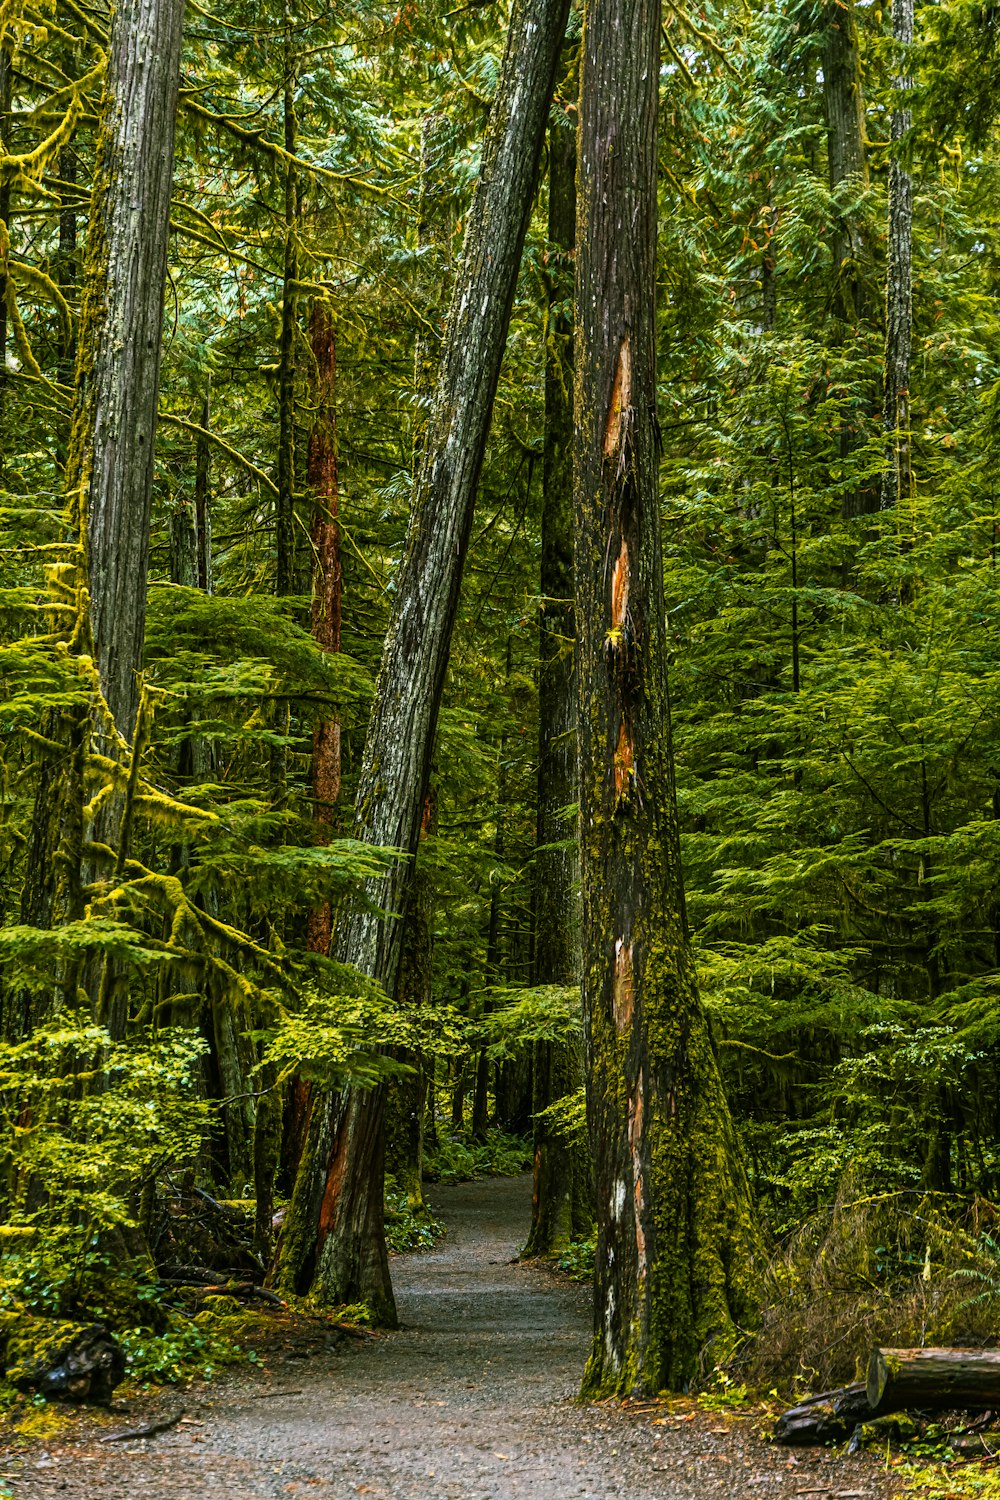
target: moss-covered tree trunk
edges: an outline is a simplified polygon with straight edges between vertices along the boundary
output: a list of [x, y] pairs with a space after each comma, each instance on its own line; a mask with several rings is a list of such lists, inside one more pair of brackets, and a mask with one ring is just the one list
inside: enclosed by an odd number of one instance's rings
[[184, 0], [121, 0], [114, 10], [94, 174], [76, 365], [76, 397], [66, 480], [85, 525], [92, 636], [103, 693], [120, 733], [132, 737], [139, 699], [138, 674], [142, 661], [147, 585], [148, 541], [161, 352], [161, 339], [173, 162], [174, 133]]
[[666, 648], [658, 488], [659, 436], [656, 413], [656, 180], [660, 15], [658, 0], [591, 0], [585, 19], [581, 85], [577, 229], [575, 510], [583, 985], [598, 1226], [594, 1342], [584, 1384], [589, 1394], [678, 1389], [691, 1379], [702, 1347], [750, 1315], [754, 1223], [745, 1176], [696, 982], [684, 912], [665, 667]]
[[[480, 177], [470, 210], [463, 261], [456, 281], [432, 411], [415, 487], [405, 554], [399, 574], [365, 747], [357, 804], [357, 833], [362, 839], [412, 855], [417, 846], [437, 719], [476, 495], [566, 16], [566, 0], [515, 0], [501, 73], [486, 135]], [[316, 1099], [282, 1243], [279, 1272], [282, 1283], [334, 1303], [366, 1299], [380, 1321], [395, 1322], [383, 1223], [384, 1089]], [[342, 956], [394, 992], [399, 965], [401, 924], [360, 908], [348, 913], [338, 943]], [[402, 861], [369, 891], [376, 908], [400, 914], [405, 901], [408, 861]]]
[[892, 154], [889, 173], [888, 240], [884, 401], [884, 425], [886, 437], [886, 467], [882, 490], [882, 508], [887, 510], [910, 498], [912, 487], [909, 392], [912, 331], [912, 181], [906, 158], [913, 117], [906, 98], [913, 85], [905, 57], [913, 42], [913, 0], [892, 0], [893, 41], [900, 50], [900, 74], [893, 79], [898, 99], [891, 118]]
[[[539, 740], [537, 786], [537, 831], [534, 880], [535, 918], [534, 982], [538, 985], [572, 985], [578, 971], [574, 851], [567, 846], [566, 810], [576, 799], [576, 690], [573, 641], [573, 332], [572, 299], [576, 206], [575, 180], [576, 156], [575, 131], [565, 117], [555, 117], [549, 129], [548, 283], [546, 328], [545, 423], [539, 634]], [[574, 1152], [569, 1142], [554, 1129], [542, 1113], [550, 1104], [580, 1087], [579, 1059], [573, 1048], [550, 1042], [536, 1043], [533, 1064], [533, 1186], [531, 1227], [524, 1254], [551, 1255], [567, 1249], [573, 1234]]]

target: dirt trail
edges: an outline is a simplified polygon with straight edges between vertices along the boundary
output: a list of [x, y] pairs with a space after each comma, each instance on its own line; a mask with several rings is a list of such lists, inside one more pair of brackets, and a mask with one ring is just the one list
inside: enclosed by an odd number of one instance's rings
[[[872, 1500], [888, 1494], [884, 1475], [871, 1461], [770, 1449], [754, 1435], [753, 1425], [707, 1414], [655, 1423], [656, 1412], [638, 1415], [607, 1407], [579, 1407], [573, 1403], [588, 1345], [589, 1310], [584, 1292], [535, 1267], [510, 1263], [527, 1228], [530, 1185], [524, 1177], [432, 1190], [432, 1201], [450, 1229], [435, 1251], [403, 1258], [393, 1264], [402, 1330], [343, 1352], [326, 1351], [308, 1360], [269, 1360], [267, 1370], [235, 1374], [194, 1391], [161, 1399], [157, 1409], [187, 1408], [186, 1423], [155, 1439], [101, 1447], [91, 1419], [82, 1419], [77, 1438], [2, 1464], [17, 1498], [105, 1496], [110, 1500], [256, 1500], [260, 1497], [314, 1496], [333, 1500], [571, 1500], [742, 1500], [838, 1497]], [[136, 1409], [119, 1427], [140, 1420]]]

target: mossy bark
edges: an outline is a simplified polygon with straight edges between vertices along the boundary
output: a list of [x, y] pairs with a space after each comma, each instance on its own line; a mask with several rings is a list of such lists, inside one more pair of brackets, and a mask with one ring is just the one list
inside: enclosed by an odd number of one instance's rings
[[[417, 847], [437, 720], [478, 485], [566, 16], [567, 0], [515, 0], [501, 73], [486, 135], [480, 176], [470, 211], [462, 266], [457, 277], [432, 411], [415, 486], [405, 554], [399, 573], [367, 737], [358, 792], [356, 830], [359, 838], [412, 855]], [[383, 1322], [396, 1321], [383, 1230], [384, 1089], [316, 1100], [280, 1252], [280, 1275], [331, 1304], [359, 1297], [370, 1302]], [[393, 993], [399, 970], [401, 924], [377, 913], [401, 914], [408, 884], [408, 861], [402, 860], [368, 892], [373, 905], [348, 912], [337, 942], [342, 956]]]
[[698, 991], [686, 927], [671, 749], [658, 485], [659, 435], [656, 413], [656, 174], [660, 9], [654, 0], [592, 0], [584, 21], [578, 170], [575, 489], [577, 645], [584, 1014], [589, 1065], [588, 1109], [595, 1162], [597, 1222], [594, 1341], [583, 1387], [591, 1395], [681, 1388], [693, 1379], [703, 1349], [752, 1317], [755, 1227], [748, 1186]]

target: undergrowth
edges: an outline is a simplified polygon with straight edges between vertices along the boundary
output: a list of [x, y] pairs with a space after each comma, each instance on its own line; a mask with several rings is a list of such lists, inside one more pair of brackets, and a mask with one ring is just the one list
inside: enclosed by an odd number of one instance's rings
[[968, 1461], [921, 1463], [903, 1463], [896, 1471], [903, 1479], [902, 1496], [923, 1500], [1000, 1500], [1000, 1471], [996, 1468], [994, 1459]]
[[862, 1376], [873, 1348], [934, 1345], [989, 1346], [996, 1343], [1000, 1312], [1000, 1211], [983, 1199], [967, 1204], [943, 1194], [900, 1191], [874, 1194], [858, 1193], [847, 1179], [831, 1208], [812, 1216], [787, 1238], [769, 1268], [767, 1297], [760, 1329], [743, 1349], [738, 1372], [756, 1389], [776, 1385], [791, 1396], [840, 1386]]
[[396, 1254], [429, 1249], [445, 1234], [446, 1228], [443, 1222], [434, 1217], [428, 1205], [415, 1209], [408, 1195], [399, 1190], [393, 1178], [387, 1176], [385, 1187], [385, 1228], [387, 1248], [391, 1254]]
[[555, 1262], [555, 1268], [568, 1276], [571, 1281], [588, 1282], [592, 1280], [594, 1272], [596, 1245], [596, 1239], [592, 1236], [586, 1239], [573, 1241]]
[[514, 1176], [530, 1170], [533, 1162], [533, 1149], [530, 1140], [491, 1127], [482, 1140], [476, 1141], [467, 1132], [446, 1134], [440, 1132], [437, 1145], [428, 1151], [424, 1167], [425, 1180], [446, 1184], [469, 1181], [486, 1176]]

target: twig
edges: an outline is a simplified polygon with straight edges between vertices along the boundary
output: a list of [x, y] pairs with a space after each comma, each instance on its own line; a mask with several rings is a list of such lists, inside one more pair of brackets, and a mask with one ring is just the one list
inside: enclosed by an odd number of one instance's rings
[[185, 1414], [185, 1409], [181, 1408], [172, 1416], [143, 1426], [104, 1436], [99, 1440], [103, 1443], [108, 1443], [138, 1439], [160, 1435], [177, 1425]]

